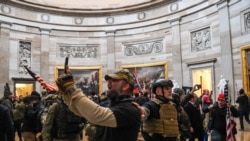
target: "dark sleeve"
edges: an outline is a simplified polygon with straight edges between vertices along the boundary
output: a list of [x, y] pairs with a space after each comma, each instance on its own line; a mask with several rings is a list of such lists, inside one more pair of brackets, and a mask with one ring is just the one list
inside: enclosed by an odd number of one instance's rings
[[241, 98], [239, 97], [241, 96], [239, 96], [236, 101], [236, 103], [239, 103]]
[[7, 140], [10, 141], [14, 141], [14, 126], [13, 121], [11, 117], [10, 111], [8, 108], [5, 112], [5, 117], [6, 125], [5, 123], [6, 127], [3, 129], [6, 129]]
[[202, 107], [202, 111], [205, 113], [209, 112], [209, 108], [208, 110], [209, 105], [205, 105], [205, 103]]
[[240, 114], [238, 110], [233, 106], [231, 106], [230, 110], [234, 118], [235, 117], [239, 117]]

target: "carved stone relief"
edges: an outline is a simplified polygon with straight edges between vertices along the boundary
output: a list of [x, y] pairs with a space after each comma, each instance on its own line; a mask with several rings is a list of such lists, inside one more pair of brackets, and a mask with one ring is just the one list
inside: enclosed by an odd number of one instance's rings
[[47, 14], [42, 14], [41, 16], [41, 20], [45, 22], [49, 22], [50, 20], [50, 16]]
[[245, 21], [245, 27], [246, 31], [250, 31], [250, 12], [246, 13], [245, 13], [244, 17]]
[[11, 8], [5, 5], [2, 5], [1, 7], [1, 11], [6, 14], [10, 14], [11, 12]]
[[179, 4], [178, 3], [174, 3], [170, 5], [170, 11], [173, 12], [178, 10], [179, 8]]
[[23, 74], [26, 73], [26, 69], [22, 66], [27, 66], [29, 69], [31, 65], [31, 42], [21, 41], [19, 43], [19, 51], [18, 55], [19, 65], [19, 73]]
[[143, 12], [139, 12], [141, 13], [138, 13], [138, 19], [140, 20], [144, 20], [146, 16], [147, 15]]
[[94, 46], [63, 46], [63, 45], [58, 47], [58, 51], [57, 56], [62, 57], [63, 57], [63, 58], [67, 56], [75, 58], [97, 58], [98, 45]]
[[124, 54], [127, 56], [140, 55], [144, 55], [154, 53], [159, 53], [163, 51], [163, 45], [162, 40], [158, 40], [158, 41], [147, 42], [143, 43], [133, 44], [125, 45], [125, 49]]
[[114, 24], [114, 17], [107, 17], [106, 22], [109, 24]]
[[83, 18], [75, 18], [74, 22], [75, 22], [76, 25], [79, 25], [83, 23]]
[[191, 50], [192, 52], [204, 50], [210, 48], [211, 48], [211, 40], [210, 27], [208, 27], [206, 28], [192, 32], [191, 33]]

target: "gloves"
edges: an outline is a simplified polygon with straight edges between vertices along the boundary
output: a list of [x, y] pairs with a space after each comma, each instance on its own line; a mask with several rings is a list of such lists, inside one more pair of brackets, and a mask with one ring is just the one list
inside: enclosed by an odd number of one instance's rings
[[59, 77], [56, 81], [56, 83], [60, 91], [61, 91], [65, 94], [70, 95], [76, 90], [74, 83], [74, 80], [72, 74], [68, 73], [70, 74], [64, 74]]

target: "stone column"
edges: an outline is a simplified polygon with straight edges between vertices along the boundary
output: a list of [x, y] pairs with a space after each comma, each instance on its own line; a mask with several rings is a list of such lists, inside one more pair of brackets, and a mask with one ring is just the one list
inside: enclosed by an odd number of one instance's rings
[[115, 61], [115, 39], [114, 34], [115, 36], [115, 31], [108, 31], [106, 32], [107, 38], [107, 73], [112, 73], [116, 70]]
[[0, 80], [1, 78], [0, 85], [0, 95], [2, 98], [4, 90], [4, 85], [7, 83], [9, 83], [10, 89], [11, 87], [10, 81], [11, 82], [9, 78], [9, 68], [10, 61], [9, 63], [10, 51], [10, 32], [11, 24], [9, 23], [0, 23]]
[[49, 65], [50, 67], [49, 60], [49, 56], [50, 42], [50, 38], [49, 33], [50, 35], [50, 30], [48, 29], [40, 29], [41, 31], [41, 45], [40, 52], [41, 50], [40, 57], [40, 75], [45, 81], [49, 82]]
[[[234, 81], [233, 69], [232, 48], [231, 39], [230, 22], [229, 15], [228, 2], [225, 0], [224, 0], [219, 3], [218, 4], [219, 22], [219, 28], [221, 52], [221, 72], [217, 72], [217, 73], [217, 76], [223, 75], [226, 80], [229, 80], [228, 86], [229, 92], [230, 96], [231, 94], [231, 99], [234, 104], [235, 100]], [[218, 73], [222, 73], [220, 74], [218, 74]], [[218, 80], [219, 83], [219, 79]]]
[[172, 41], [173, 61], [173, 80], [178, 83], [178, 84], [181, 88], [183, 84], [182, 66], [182, 55], [181, 50], [180, 33], [180, 19], [179, 18], [175, 19], [169, 20], [172, 28]]

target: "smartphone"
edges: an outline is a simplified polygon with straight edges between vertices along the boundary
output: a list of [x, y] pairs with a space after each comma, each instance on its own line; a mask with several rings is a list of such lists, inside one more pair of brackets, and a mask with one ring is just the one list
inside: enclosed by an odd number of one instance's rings
[[197, 89], [201, 89], [201, 84], [199, 84], [198, 86], [197, 84]]
[[67, 56], [65, 59], [64, 70], [65, 75], [67, 72], [68, 60], [69, 60]]

